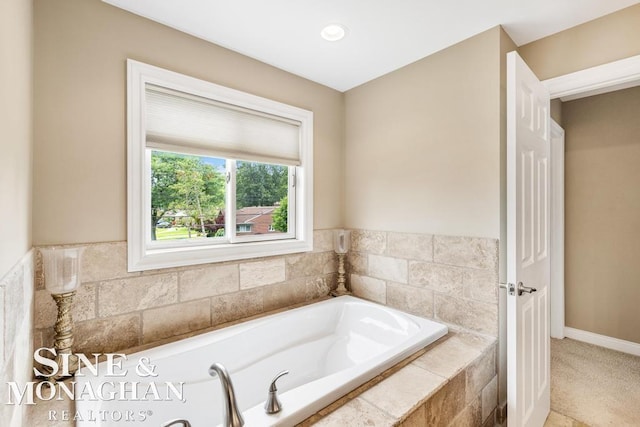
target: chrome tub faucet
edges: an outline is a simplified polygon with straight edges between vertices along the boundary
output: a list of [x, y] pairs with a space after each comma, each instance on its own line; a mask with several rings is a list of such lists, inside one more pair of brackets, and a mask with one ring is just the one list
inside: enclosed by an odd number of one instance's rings
[[222, 427], [241, 427], [245, 424], [236, 401], [233, 385], [226, 369], [221, 363], [213, 363], [209, 369], [209, 374], [213, 377], [219, 376], [221, 384], [224, 402], [223, 407], [223, 418]]

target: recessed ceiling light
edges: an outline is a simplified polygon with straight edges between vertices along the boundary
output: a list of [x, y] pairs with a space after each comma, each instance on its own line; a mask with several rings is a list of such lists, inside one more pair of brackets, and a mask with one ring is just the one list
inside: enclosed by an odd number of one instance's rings
[[320, 34], [322, 38], [328, 41], [338, 41], [345, 37], [346, 33], [346, 27], [340, 24], [329, 24], [321, 30]]

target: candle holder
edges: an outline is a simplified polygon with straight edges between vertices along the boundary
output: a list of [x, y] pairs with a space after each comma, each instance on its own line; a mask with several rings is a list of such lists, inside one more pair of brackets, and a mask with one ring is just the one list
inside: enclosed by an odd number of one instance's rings
[[348, 230], [336, 230], [334, 233], [334, 250], [338, 256], [338, 277], [336, 290], [331, 292], [331, 296], [338, 296], [350, 294], [346, 287], [345, 255], [347, 254], [350, 248], [350, 240], [351, 232]]
[[80, 247], [72, 248], [40, 248], [42, 255], [45, 286], [52, 296], [57, 306], [57, 316], [54, 328], [55, 334], [54, 347], [56, 351], [55, 360], [60, 369], [47, 378], [54, 381], [67, 376], [74, 375], [78, 368], [78, 359], [72, 352], [73, 340], [73, 322], [71, 312], [72, 305], [76, 290], [80, 284], [80, 272], [81, 258], [84, 248]]

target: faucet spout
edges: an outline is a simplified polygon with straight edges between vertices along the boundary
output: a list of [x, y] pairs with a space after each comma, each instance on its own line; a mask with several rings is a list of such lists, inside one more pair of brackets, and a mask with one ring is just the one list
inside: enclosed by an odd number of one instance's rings
[[221, 363], [213, 363], [209, 369], [209, 373], [213, 378], [217, 375], [220, 379], [223, 394], [223, 398], [225, 401], [223, 405], [223, 427], [241, 427], [245, 424], [237, 404], [235, 396], [234, 388], [227, 370]]
[[176, 425], [180, 425], [183, 427], [192, 427], [189, 421], [184, 419], [177, 419], [165, 423], [160, 426], [163, 427], [170, 427]]

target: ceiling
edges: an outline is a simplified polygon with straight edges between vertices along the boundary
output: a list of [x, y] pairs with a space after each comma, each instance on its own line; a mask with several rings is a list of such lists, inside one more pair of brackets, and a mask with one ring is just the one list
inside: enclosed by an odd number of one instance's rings
[[[518, 46], [522, 45], [635, 4], [640, 0], [366, 0], [156, 0], [102, 0], [108, 3], [335, 89], [345, 91], [445, 48], [481, 32], [501, 24]], [[340, 23], [347, 28], [346, 38], [336, 42], [328, 42], [320, 37], [320, 31], [329, 23]]]

